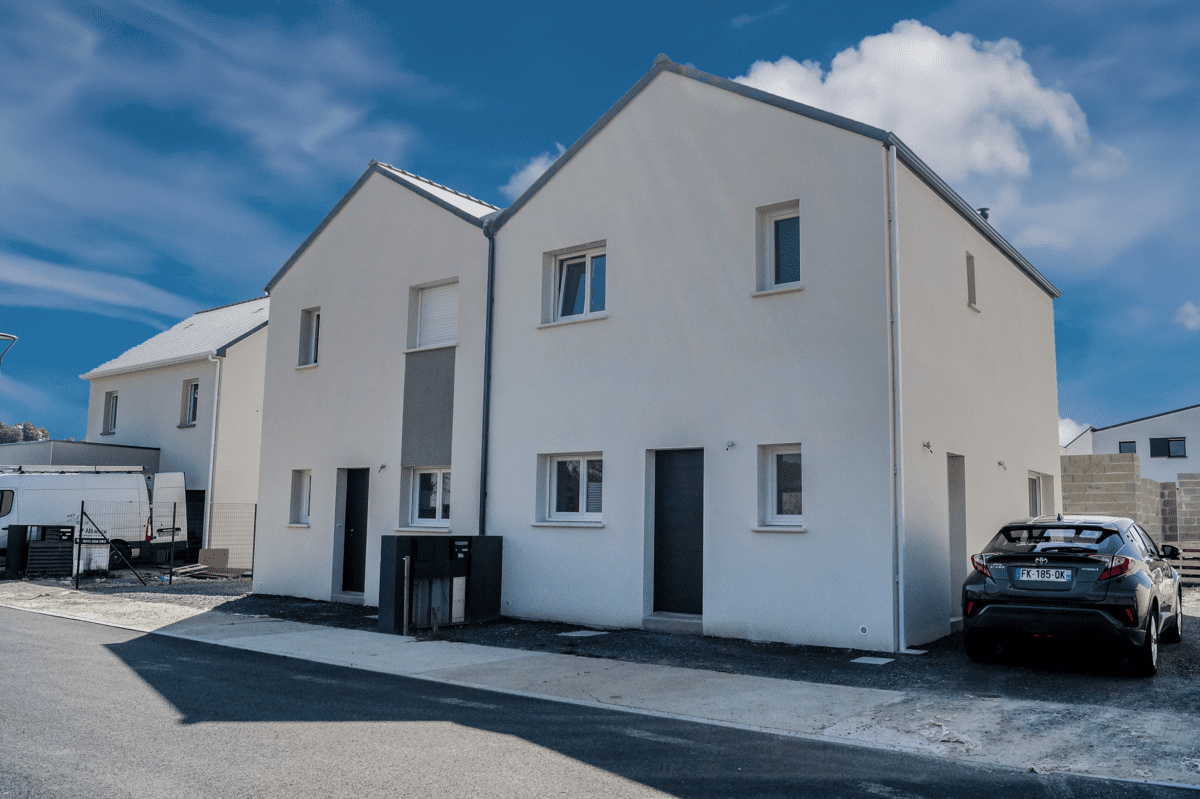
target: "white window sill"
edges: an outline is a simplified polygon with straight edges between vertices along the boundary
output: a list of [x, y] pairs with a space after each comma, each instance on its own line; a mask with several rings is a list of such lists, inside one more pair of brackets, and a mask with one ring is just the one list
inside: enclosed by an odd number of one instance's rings
[[407, 527], [400, 527], [394, 528], [394, 532], [401, 533], [423, 533], [446, 534], [452, 533], [449, 527], [435, 526], [409, 526]]
[[758, 526], [751, 528], [753, 532], [760, 533], [804, 533], [808, 530], [802, 525], [768, 525], [764, 526]]
[[310, 527], [310, 523], [289, 523], [287, 526], [288, 528], [305, 529]]
[[453, 348], [457, 346], [457, 341], [454, 342], [442, 343], [416, 347], [404, 350], [402, 354], [406, 354], [449, 348]]
[[800, 292], [804, 290], [804, 285], [797, 283], [792, 283], [774, 287], [754, 292], [749, 296], [754, 297], [772, 296], [776, 295], [796, 292]]
[[549, 520], [530, 523], [532, 527], [559, 528], [581, 528], [600, 529], [606, 527], [603, 521], [583, 521], [555, 520]]
[[99, 433], [99, 435], [104, 436], [108, 436], [113, 435], [115, 434], [115, 430], [110, 430], [108, 431], [103, 431]]
[[585, 322], [596, 321], [609, 318], [606, 312], [596, 312], [598, 313], [576, 315], [551, 322], [538, 325], [536, 329], [543, 329], [556, 327]]
[[298, 365], [294, 367], [297, 371], [302, 370], [315, 369], [320, 363], [310, 363], [308, 364], [304, 364]]

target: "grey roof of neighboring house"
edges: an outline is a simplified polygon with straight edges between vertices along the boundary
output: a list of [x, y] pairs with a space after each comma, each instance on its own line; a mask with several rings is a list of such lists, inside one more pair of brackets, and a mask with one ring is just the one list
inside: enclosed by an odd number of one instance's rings
[[1060, 447], [1064, 448], [1068, 447], [1088, 432], [1092, 432], [1096, 429], [1091, 426], [1086, 426], [1074, 436], [1071, 440], [1064, 444], [1063, 444], [1060, 437]]
[[201, 359], [211, 355], [223, 356], [228, 348], [267, 325], [269, 310], [269, 298], [262, 297], [198, 312], [159, 334], [86, 373], [79, 377], [89, 380]]
[[1131, 420], [1111, 425], [1105, 427], [1093, 428], [1097, 431], [1107, 430], [1122, 426], [1185, 411], [1200, 408], [1200, 404], [1196, 404], [1176, 409]]
[[379, 174], [399, 184], [475, 226], [482, 227], [483, 219], [499, 211], [497, 207], [404, 170], [372, 159], [366, 170], [342, 197], [264, 287], [264, 291], [269, 292], [304, 253], [350, 200], [373, 174]]
[[942, 179], [893, 133], [723, 78], [672, 62], [665, 55], [659, 55], [652, 68], [569, 148], [519, 197], [507, 208], [488, 221], [492, 230], [498, 230], [568, 162], [644, 89], [660, 73], [666, 71], [721, 89], [879, 141], [886, 146], [895, 147], [898, 160], [903, 163], [1005, 255], [1040, 288], [1054, 299], [1062, 295], [1051, 283]]

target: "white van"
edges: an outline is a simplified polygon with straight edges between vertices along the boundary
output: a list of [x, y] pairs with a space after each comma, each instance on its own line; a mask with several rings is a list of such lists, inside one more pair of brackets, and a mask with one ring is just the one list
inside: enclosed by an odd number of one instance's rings
[[188, 546], [184, 481], [184, 473], [164, 473], [147, 476], [136, 470], [118, 471], [110, 467], [24, 467], [16, 471], [0, 472], [0, 556], [7, 556], [8, 529], [10, 525], [79, 527], [82, 511], [84, 540], [103, 541], [100, 532], [115, 546], [87, 548], [89, 562], [80, 564], [82, 569], [116, 568], [123, 563], [118, 550], [128, 559], [164, 560], [172, 545], [172, 536], [177, 553]]

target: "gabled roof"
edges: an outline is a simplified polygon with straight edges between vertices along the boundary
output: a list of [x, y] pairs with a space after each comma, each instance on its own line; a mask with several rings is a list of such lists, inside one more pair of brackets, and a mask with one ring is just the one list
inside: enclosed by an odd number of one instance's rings
[[1180, 408], [1131, 420], [1099, 428], [1093, 428], [1097, 431], [1107, 430], [1122, 426], [1155, 418], [1198, 408], [1200, 408], [1200, 404]]
[[379, 174], [393, 181], [477, 227], [482, 227], [484, 218], [498, 211], [497, 207], [409, 172], [372, 159], [366, 170], [323, 219], [265, 286], [264, 291], [269, 293], [283, 276], [304, 253], [373, 174]]
[[489, 232], [498, 230], [515, 214], [570, 160], [662, 72], [669, 72], [881, 142], [885, 147], [895, 147], [898, 160], [904, 164], [1006, 256], [1044, 291], [1054, 299], [1062, 294], [1030, 263], [942, 179], [893, 133], [723, 78], [672, 62], [664, 55], [659, 55], [651, 69], [567, 150], [519, 197], [508, 207], [487, 221]]
[[1064, 448], [1069, 447], [1083, 436], [1093, 431], [1096, 429], [1089, 425], [1080, 431], [1066, 443], [1062, 443], [1062, 437], [1060, 432], [1060, 446]]
[[134, 347], [113, 359], [80, 376], [88, 380], [203, 359], [211, 355], [224, 356], [227, 349], [268, 324], [269, 298], [261, 297], [237, 303], [197, 312], [169, 329]]

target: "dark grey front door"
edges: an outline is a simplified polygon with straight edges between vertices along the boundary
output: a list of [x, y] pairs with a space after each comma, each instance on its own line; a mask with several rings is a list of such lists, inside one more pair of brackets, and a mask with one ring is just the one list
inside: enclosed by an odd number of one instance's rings
[[366, 543], [369, 469], [347, 469], [345, 513], [343, 572], [342, 590], [352, 592], [364, 592], [366, 561]]
[[703, 614], [703, 449], [658, 451], [655, 457], [655, 522], [654, 611]]

